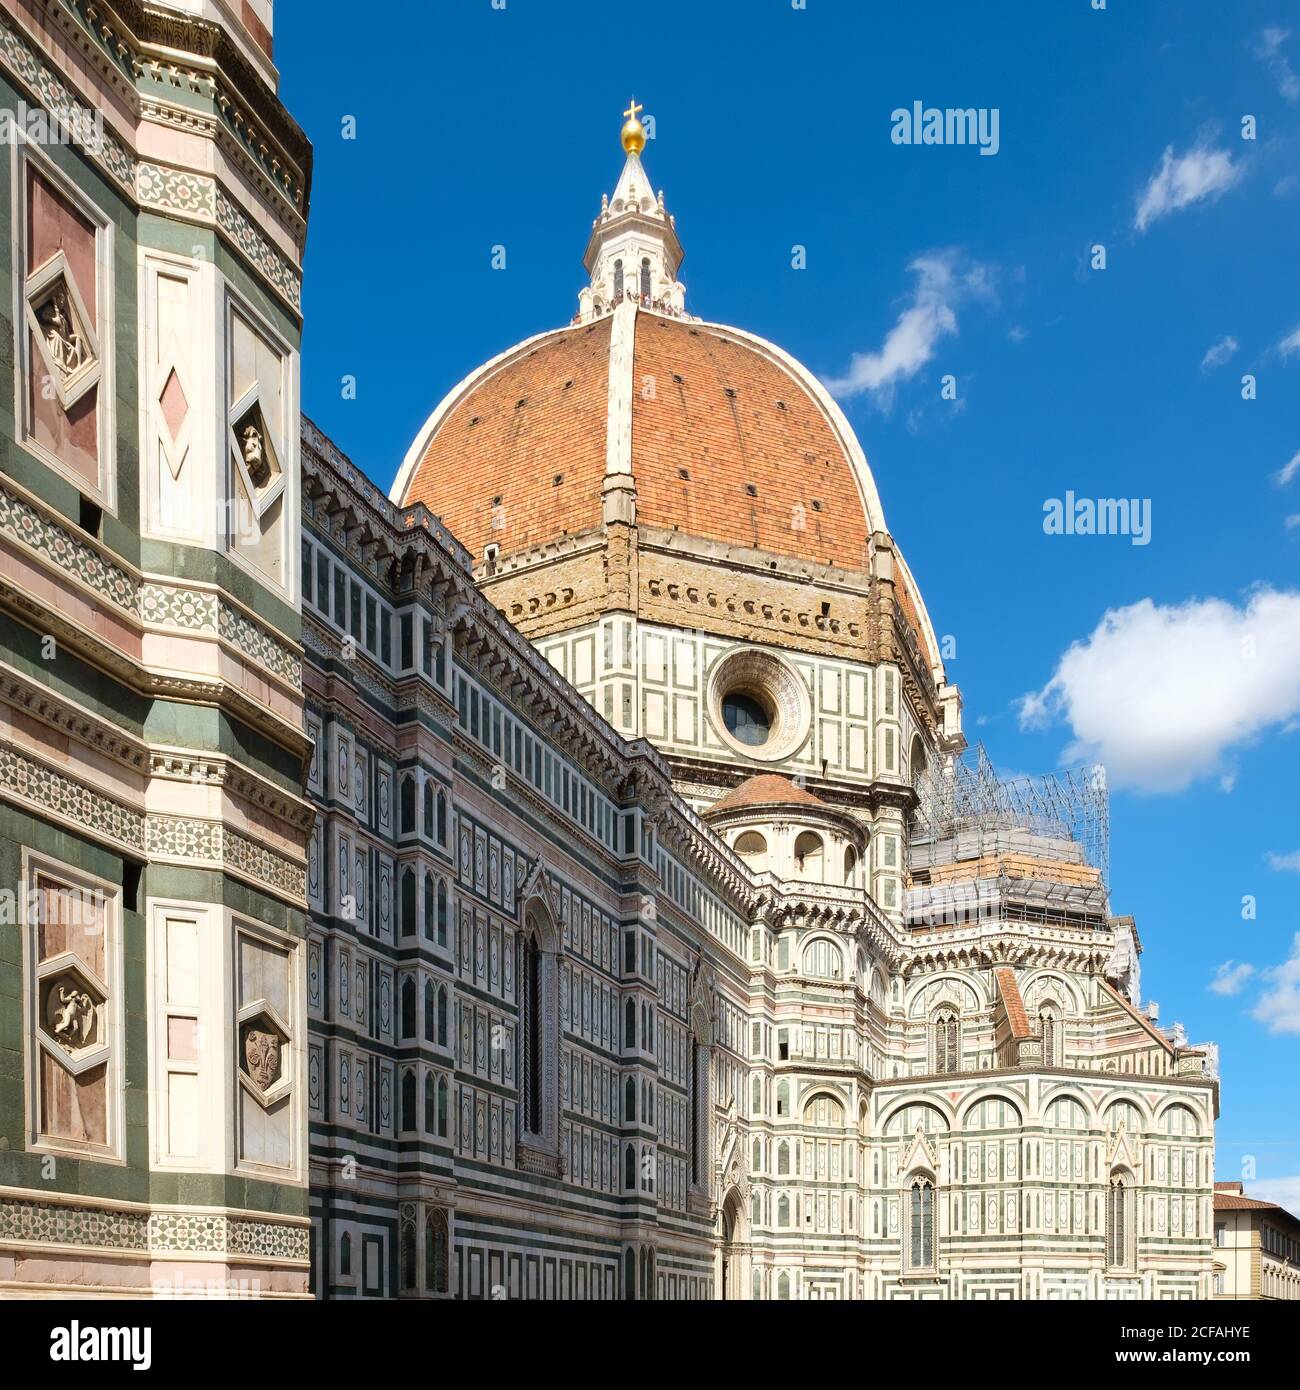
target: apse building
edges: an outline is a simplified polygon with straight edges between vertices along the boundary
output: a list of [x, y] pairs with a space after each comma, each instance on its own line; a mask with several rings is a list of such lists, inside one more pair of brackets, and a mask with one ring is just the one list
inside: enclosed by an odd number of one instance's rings
[[674, 218], [645, 173], [639, 107], [625, 112], [623, 172], [593, 221], [574, 318], [503, 352], [448, 392], [411, 444], [389, 498], [299, 411], [301, 268], [311, 149], [277, 98], [269, 0], [141, 6], [122, 0], [15, 0], [0, 18], [0, 99], [60, 119], [69, 138], [0, 145], [9, 173], [0, 476], [0, 858], [18, 891], [0, 937], [0, 1296], [127, 1294], [348, 1298], [787, 1299], [1208, 1297], [1213, 1289], [1216, 1056], [1141, 1004], [1137, 928], [1109, 902], [1105, 781], [1099, 769], [1007, 782], [964, 743], [960, 695], [857, 438], [821, 382], [773, 343], [692, 313]]

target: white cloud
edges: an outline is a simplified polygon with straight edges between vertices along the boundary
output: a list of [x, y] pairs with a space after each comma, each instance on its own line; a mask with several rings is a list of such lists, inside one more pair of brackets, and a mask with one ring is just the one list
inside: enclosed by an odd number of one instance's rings
[[1223, 996], [1233, 996], [1239, 994], [1246, 983], [1255, 972], [1255, 966], [1245, 962], [1234, 962], [1230, 960], [1217, 967], [1214, 977], [1208, 987], [1211, 992]]
[[1240, 178], [1241, 166], [1234, 163], [1229, 149], [1213, 149], [1202, 140], [1181, 156], [1175, 156], [1172, 145], [1166, 148], [1158, 166], [1138, 199], [1134, 226], [1141, 233], [1155, 220], [1205, 199], [1217, 199]]
[[1289, 531], [1300, 527], [1300, 514], [1293, 514], [1286, 517], [1284, 523], [1285, 529]]
[[1300, 450], [1283, 467], [1275, 476], [1276, 483], [1280, 486], [1284, 486], [1290, 483], [1300, 472]]
[[846, 376], [826, 381], [827, 388], [838, 397], [871, 393], [882, 408], [889, 408], [897, 385], [913, 377], [933, 357], [938, 342], [958, 332], [956, 307], [965, 300], [993, 296], [993, 269], [985, 264], [966, 261], [957, 250], [948, 249], [919, 255], [908, 268], [917, 277], [910, 301], [886, 336], [880, 350], [853, 354]]
[[1266, 857], [1271, 868], [1275, 870], [1300, 873], [1300, 849], [1287, 854], [1278, 854], [1270, 851]]
[[1251, 1180], [1246, 1187], [1246, 1195], [1259, 1200], [1271, 1201], [1289, 1210], [1292, 1214], [1300, 1216], [1300, 1175]]
[[1193, 600], [1181, 605], [1159, 606], [1150, 599], [1107, 612], [1089, 638], [1074, 643], [1061, 657], [1052, 679], [1040, 690], [1022, 697], [1019, 712], [1022, 727], [1043, 726], [1062, 719], [1074, 735], [1063, 761], [1098, 761], [1106, 764], [1111, 785], [1152, 792], [1177, 792], [1199, 778], [1222, 773], [1225, 754], [1300, 716], [1300, 592], [1260, 588], [1241, 609], [1219, 599]]
[[1283, 44], [1290, 36], [1290, 30], [1274, 27], [1265, 27], [1256, 37], [1250, 48], [1255, 57], [1265, 64], [1277, 83], [1280, 92], [1286, 101], [1293, 104], [1300, 102], [1300, 76], [1292, 69], [1288, 60], [1281, 50]]
[[1300, 351], [1300, 324], [1279, 342], [1278, 349], [1284, 358]]
[[1214, 344], [1206, 351], [1201, 364], [1202, 371], [1207, 371], [1217, 367], [1228, 361], [1239, 349], [1239, 343], [1233, 336], [1227, 335]]
[[1280, 965], [1261, 970], [1261, 979], [1268, 983], [1252, 1011], [1252, 1017], [1265, 1025], [1270, 1033], [1300, 1034], [1300, 932], [1293, 939], [1291, 956]]
[[1029, 335], [1029, 331], [1020, 325], [1014, 325], [1008, 332], [1009, 339], [1014, 342], [1019, 343], [1025, 340]]

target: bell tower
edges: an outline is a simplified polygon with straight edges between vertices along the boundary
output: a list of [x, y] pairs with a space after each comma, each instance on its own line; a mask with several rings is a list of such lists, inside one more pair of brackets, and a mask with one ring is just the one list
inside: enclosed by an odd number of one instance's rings
[[677, 277], [684, 253], [676, 233], [673, 217], [665, 208], [663, 191], [656, 194], [640, 158], [648, 136], [637, 116], [644, 107], [633, 100], [626, 111], [621, 140], [627, 159], [612, 197], [603, 195], [600, 213], [595, 220], [583, 262], [592, 279], [579, 295], [579, 322], [589, 322], [611, 311], [617, 304], [631, 300], [643, 306], [680, 316], [684, 311], [685, 287]]

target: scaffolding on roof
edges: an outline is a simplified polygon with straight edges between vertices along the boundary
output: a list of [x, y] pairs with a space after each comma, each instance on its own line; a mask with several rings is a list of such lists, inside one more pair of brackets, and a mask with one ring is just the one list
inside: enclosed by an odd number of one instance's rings
[[940, 864], [1022, 849], [1050, 858], [1086, 863], [1099, 871], [1103, 885], [1109, 884], [1109, 824], [1108, 795], [1104, 767], [1094, 765], [1031, 777], [999, 778], [983, 745], [919, 772], [914, 782], [919, 801], [910, 838], [916, 850], [927, 844], [929, 863]]

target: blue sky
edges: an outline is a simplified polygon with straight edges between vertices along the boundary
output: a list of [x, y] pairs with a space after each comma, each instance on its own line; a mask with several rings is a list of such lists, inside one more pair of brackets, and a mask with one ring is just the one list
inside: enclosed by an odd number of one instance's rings
[[[1032, 772], [1101, 755], [1110, 767], [1113, 909], [1135, 914], [1144, 943], [1143, 995], [1161, 1002], [1161, 1022], [1223, 1047], [1218, 1175], [1237, 1178], [1251, 1155], [1259, 1176], [1249, 1189], [1300, 1204], [1300, 813], [1300, 75], [1300, 4], [1093, 2], [871, 5], [839, 0], [733, 0], [625, 9], [576, 0], [449, 0], [358, 30], [354, 5], [281, 3], [276, 28], [284, 98], [316, 145], [305, 295], [304, 407], [363, 468], [387, 486], [416, 430], [450, 385], [496, 352], [573, 314], [589, 222], [620, 171], [619, 116], [633, 92], [656, 122], [644, 163], [678, 219], [690, 311], [773, 338], [837, 387], [939, 633], [956, 641], [948, 672], [964, 691], [967, 731], [1007, 771]], [[891, 142], [891, 112], [914, 104], [998, 110], [999, 150]], [[1136, 498], [1149, 508], [1150, 538], [1044, 534], [1044, 505], [1075, 498]]]

